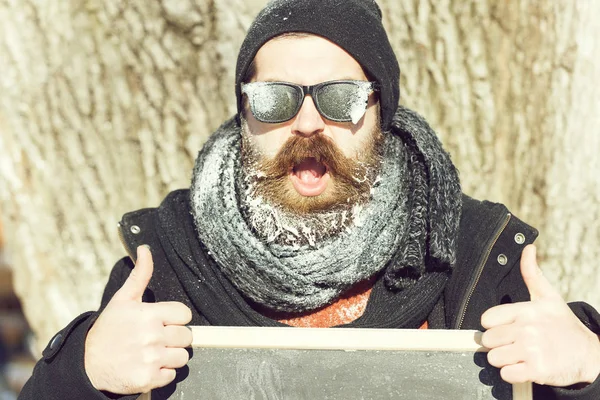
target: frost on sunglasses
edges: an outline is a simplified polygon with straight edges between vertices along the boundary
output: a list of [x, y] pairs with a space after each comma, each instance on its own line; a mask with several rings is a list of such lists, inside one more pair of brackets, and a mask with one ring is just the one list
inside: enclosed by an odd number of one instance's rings
[[292, 119], [299, 111], [307, 94], [311, 96], [318, 111], [324, 118], [337, 122], [347, 122], [352, 121], [355, 125], [361, 119], [366, 111], [369, 95], [378, 89], [377, 83], [357, 80], [339, 80], [325, 82], [310, 86], [304, 86], [286, 82], [252, 82], [241, 85], [241, 92], [247, 95], [251, 112], [257, 120], [266, 123], [280, 123]]

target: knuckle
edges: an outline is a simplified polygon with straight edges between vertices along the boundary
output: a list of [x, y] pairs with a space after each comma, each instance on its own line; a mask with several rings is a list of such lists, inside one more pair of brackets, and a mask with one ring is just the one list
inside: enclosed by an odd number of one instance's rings
[[152, 369], [153, 368], [160, 362], [160, 356], [158, 351], [157, 351], [153, 348], [148, 348], [150, 349], [146, 349], [142, 352], [141, 359], [142, 363], [148, 368]]
[[156, 318], [155, 313], [150, 310], [138, 309], [137, 311], [137, 315], [139, 319], [139, 324], [147, 326], [151, 326], [156, 324]]
[[162, 340], [162, 335], [158, 332], [154, 330], [150, 330], [145, 333], [143, 337], [140, 341], [143, 346], [146, 350], [146, 351], [151, 352], [155, 350], [151, 349], [156, 345], [160, 343]]
[[530, 347], [537, 347], [541, 340], [543, 340], [543, 335], [540, 328], [534, 324], [529, 324], [524, 326], [521, 330], [521, 335], [520, 339]]
[[534, 307], [523, 307], [520, 312], [519, 316], [522, 320], [530, 322], [531, 321], [535, 320], [537, 314], [533, 308]]
[[529, 363], [532, 367], [532, 369], [535, 373], [536, 376], [543, 377], [548, 376], [549, 372], [550, 372], [547, 363], [543, 362], [544, 361], [540, 358], [538, 353], [532, 355], [532, 357], [530, 362]]
[[535, 371], [540, 371], [543, 367], [541, 352], [539, 347], [535, 345], [531, 345], [529, 346], [525, 346], [523, 352], [524, 358], [530, 366], [533, 366]]

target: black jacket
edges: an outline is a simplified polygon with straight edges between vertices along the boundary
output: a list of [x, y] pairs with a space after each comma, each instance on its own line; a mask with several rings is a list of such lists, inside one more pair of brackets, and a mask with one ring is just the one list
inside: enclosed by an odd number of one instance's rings
[[[118, 261], [109, 277], [99, 311], [82, 314], [51, 339], [19, 399], [100, 399], [113, 398], [134, 399], [138, 396], [109, 397], [93, 388], [86, 375], [83, 361], [85, 337], [98, 314], [122, 285], [133, 267], [133, 259], [137, 245], [147, 244], [151, 247], [155, 266], [154, 273], [144, 297], [144, 301], [179, 301], [191, 308], [193, 316], [191, 325], [258, 326], [276, 326], [281, 324], [254, 311], [223, 275], [194, 233], [193, 221], [189, 211], [189, 190], [180, 190], [170, 194], [159, 208], [145, 209], [124, 215], [120, 225], [121, 236], [129, 256]], [[537, 231], [510, 214], [504, 205], [487, 202], [480, 202], [464, 196], [458, 244], [457, 263], [444, 292], [443, 304], [432, 312], [430, 328], [481, 329], [480, 317], [483, 312], [498, 304], [529, 300], [529, 295], [520, 274], [519, 261], [522, 248], [536, 239]], [[389, 322], [374, 317], [394, 299], [378, 281], [371, 294], [363, 317], [345, 326], [364, 327], [376, 327]], [[583, 390], [558, 389], [536, 385], [534, 399], [574, 399], [583, 400], [600, 399], [600, 378]], [[596, 333], [600, 333], [600, 315], [586, 303], [574, 303], [570, 306], [583, 323]], [[153, 398], [167, 398], [173, 387], [168, 386], [153, 393]]]

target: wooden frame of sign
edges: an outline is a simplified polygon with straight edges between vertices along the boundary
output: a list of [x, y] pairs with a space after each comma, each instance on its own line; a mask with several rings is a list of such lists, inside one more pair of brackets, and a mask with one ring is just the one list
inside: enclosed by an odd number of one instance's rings
[[[481, 332], [464, 330], [422, 330], [321, 328], [257, 327], [191, 327], [193, 334], [192, 349], [211, 349], [227, 351], [234, 351], [242, 349], [267, 349], [273, 351], [298, 351], [308, 353], [313, 350], [318, 351], [341, 350], [335, 353], [337, 357], [345, 357], [343, 354], [366, 355], [358, 351], [374, 352], [375, 361], [379, 356], [383, 361], [384, 355], [393, 353], [393, 357], [404, 352], [412, 354], [425, 352], [429, 362], [437, 363], [435, 354], [460, 353], [459, 362], [464, 363], [465, 355], [472, 355], [471, 360], [478, 353], [488, 352], [481, 344]], [[512, 385], [512, 400], [532, 400], [532, 387], [530, 383]], [[253, 361], [270, 360], [269, 356], [278, 353], [268, 353], [261, 355], [252, 354]], [[139, 400], [151, 400], [151, 393], [140, 395]], [[310, 371], [312, 366], [309, 362], [304, 369]], [[478, 392], [477, 398], [487, 398]], [[311, 386], [319, 382], [306, 382]], [[231, 360], [236, 360], [237, 355], [233, 355]], [[457, 369], [453, 363], [449, 368]], [[188, 398], [179, 395], [174, 398]]]

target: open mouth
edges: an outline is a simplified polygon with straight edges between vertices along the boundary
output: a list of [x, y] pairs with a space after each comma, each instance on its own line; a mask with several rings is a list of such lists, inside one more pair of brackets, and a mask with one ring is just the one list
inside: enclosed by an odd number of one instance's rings
[[316, 160], [318, 159], [310, 157], [303, 160], [295, 165], [290, 172], [290, 178], [295, 189], [300, 195], [307, 196], [317, 196], [323, 193], [326, 188], [330, 178], [327, 166], [323, 163]]

